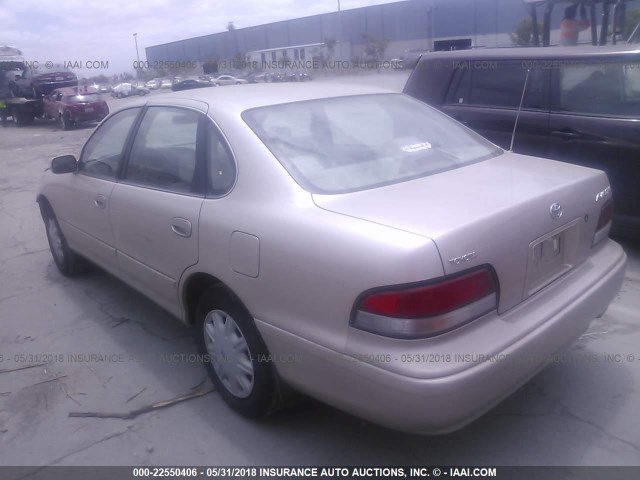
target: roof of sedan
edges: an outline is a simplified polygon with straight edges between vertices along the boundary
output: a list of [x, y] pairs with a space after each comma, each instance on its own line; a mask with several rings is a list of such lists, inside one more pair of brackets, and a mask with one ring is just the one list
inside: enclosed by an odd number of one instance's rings
[[388, 93], [397, 93], [386, 89], [354, 84], [345, 84], [318, 82], [307, 82], [303, 83], [271, 83], [227, 86], [175, 92], [154, 96], [148, 100], [149, 105], [166, 103], [173, 100], [180, 104], [180, 100], [196, 100], [208, 103], [213, 108], [239, 113], [250, 108], [326, 98], [367, 94]]

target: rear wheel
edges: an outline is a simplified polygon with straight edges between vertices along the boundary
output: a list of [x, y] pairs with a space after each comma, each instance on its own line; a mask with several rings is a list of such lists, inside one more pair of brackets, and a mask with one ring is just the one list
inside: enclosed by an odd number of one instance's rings
[[61, 273], [66, 276], [71, 276], [81, 271], [84, 267], [84, 263], [83, 259], [70, 249], [54, 214], [49, 206], [40, 206], [43, 211], [43, 218], [46, 230], [47, 238], [54, 261], [54, 262]]
[[19, 127], [29, 125], [34, 122], [34, 116], [27, 112], [16, 112], [15, 109], [12, 113], [12, 117], [15, 125]]
[[237, 299], [223, 288], [215, 286], [206, 290], [199, 303], [197, 311], [198, 346], [201, 353], [207, 356], [206, 368], [223, 399], [234, 410], [247, 417], [256, 418], [264, 416], [274, 409], [277, 403], [277, 395], [275, 377], [269, 357], [268, 351], [250, 315]]

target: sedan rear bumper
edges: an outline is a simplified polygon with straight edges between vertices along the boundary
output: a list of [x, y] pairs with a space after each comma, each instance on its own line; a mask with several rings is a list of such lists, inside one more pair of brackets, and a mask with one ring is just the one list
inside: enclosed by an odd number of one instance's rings
[[108, 113], [101, 111], [98, 111], [90, 113], [79, 113], [71, 114], [71, 119], [75, 122], [81, 122], [100, 121], [106, 117]]
[[[275, 364], [280, 376], [293, 386], [327, 403], [375, 423], [399, 430], [418, 433], [444, 433], [458, 429], [480, 416], [516, 390], [549, 363], [549, 358], [581, 335], [593, 319], [602, 315], [621, 287], [626, 265], [626, 255], [618, 244], [609, 240], [598, 248], [587, 261], [562, 278], [513, 309], [495, 319], [510, 321], [537, 326], [524, 335], [516, 338], [497, 355], [491, 351], [492, 360], [469, 364], [467, 368], [439, 377], [421, 378], [406, 375], [386, 369], [384, 364], [371, 364], [323, 347], [256, 319], [257, 326], [274, 358], [290, 359]], [[465, 345], [480, 339], [470, 338], [476, 333], [458, 335]], [[391, 355], [398, 353], [394, 346]]]

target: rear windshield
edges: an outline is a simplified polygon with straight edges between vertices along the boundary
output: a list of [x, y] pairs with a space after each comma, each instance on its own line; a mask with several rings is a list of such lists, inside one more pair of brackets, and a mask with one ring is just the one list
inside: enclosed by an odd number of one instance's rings
[[92, 94], [87, 94], [72, 96], [68, 97], [68, 99], [69, 103], [73, 103], [94, 102], [100, 100], [100, 95], [97, 93], [90, 93]]
[[401, 94], [375, 94], [323, 99], [257, 108], [243, 112], [244, 120], [276, 157], [293, 178], [304, 188], [313, 193], [343, 193], [377, 187], [435, 174], [487, 159], [501, 154], [502, 150], [443, 114], [414, 99]]

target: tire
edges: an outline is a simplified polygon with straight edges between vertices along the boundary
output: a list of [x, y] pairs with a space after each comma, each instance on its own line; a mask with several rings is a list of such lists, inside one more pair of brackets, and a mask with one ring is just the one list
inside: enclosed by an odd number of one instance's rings
[[118, 92], [117, 94], [117, 98], [122, 99], [124, 96], [122, 92]]
[[59, 116], [63, 131], [64, 130], [69, 130], [73, 127], [73, 123], [69, 117], [68, 113], [64, 112]]
[[10, 83], [9, 87], [12, 97], [20, 97], [20, 90], [16, 83]]
[[48, 204], [41, 204], [41, 209], [46, 231], [47, 238], [54, 262], [61, 273], [66, 276], [72, 276], [83, 270], [86, 265], [83, 259], [70, 249], [64, 236], [57, 220], [51, 208]]
[[247, 418], [261, 418], [272, 412], [278, 406], [278, 397], [275, 372], [270, 361], [268, 351], [257, 329], [251, 316], [238, 299], [222, 287], [212, 286], [205, 291], [199, 302], [197, 309], [197, 341], [200, 352], [210, 360], [205, 363], [208, 372], [222, 398], [234, 410]]
[[146, 92], [142, 91], [140, 91], [138, 92], [139, 96], [143, 96], [146, 95]]
[[17, 127], [21, 127], [29, 125], [33, 123], [34, 118], [32, 114], [23, 112], [17, 112], [13, 111], [12, 116], [14, 123]]

